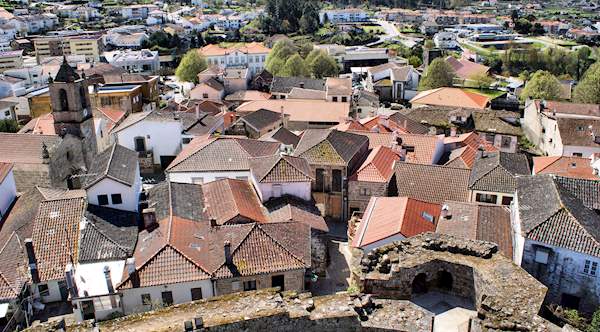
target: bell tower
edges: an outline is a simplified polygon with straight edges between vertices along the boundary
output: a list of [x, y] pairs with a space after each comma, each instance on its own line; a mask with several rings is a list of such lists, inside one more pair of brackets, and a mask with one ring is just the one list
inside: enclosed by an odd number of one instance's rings
[[86, 165], [89, 167], [91, 161], [96, 154], [97, 150], [96, 136], [94, 126], [87, 80], [84, 75], [80, 76], [68, 63], [65, 56], [57, 74], [54, 79], [49, 81], [49, 90], [52, 112], [54, 119], [55, 132], [62, 137], [66, 135], [71, 135], [80, 138], [82, 141], [83, 154]]

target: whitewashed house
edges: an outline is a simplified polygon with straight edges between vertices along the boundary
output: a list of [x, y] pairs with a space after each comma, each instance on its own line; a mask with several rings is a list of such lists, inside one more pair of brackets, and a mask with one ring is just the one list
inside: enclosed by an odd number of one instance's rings
[[17, 195], [16, 186], [12, 169], [13, 164], [5, 163], [0, 163], [0, 220], [2, 220], [9, 210]]
[[514, 236], [514, 261], [537, 279], [548, 287], [545, 302], [555, 303], [567, 308], [573, 308], [585, 314], [591, 314], [600, 302], [600, 280], [599, 276], [600, 252], [600, 218], [595, 212], [600, 206], [597, 194], [600, 189], [599, 181], [566, 178], [549, 175], [538, 175], [517, 178], [517, 195], [511, 209], [511, 220]]
[[197, 137], [185, 146], [181, 152], [167, 169], [167, 177], [170, 181], [182, 183], [204, 183], [226, 178], [248, 180], [250, 176], [250, 158], [273, 155], [279, 153], [280, 143], [255, 140], [237, 137], [230, 137], [222, 136], [209, 138]]
[[82, 182], [90, 204], [109, 207], [121, 210], [132, 211], [138, 211], [139, 199], [141, 191], [141, 180], [138, 161], [136, 152], [114, 143], [113, 146], [100, 153], [94, 160], [87, 175]]
[[276, 155], [253, 158], [250, 159], [250, 180], [256, 189], [261, 200], [265, 202], [272, 198], [277, 198], [285, 195], [289, 195], [297, 197], [307, 201], [311, 201], [311, 181], [314, 180], [308, 162], [303, 158], [276, 154]]

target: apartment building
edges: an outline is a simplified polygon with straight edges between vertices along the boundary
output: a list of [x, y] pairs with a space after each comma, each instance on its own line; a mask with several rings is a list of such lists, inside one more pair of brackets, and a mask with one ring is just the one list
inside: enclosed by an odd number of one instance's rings
[[38, 62], [43, 59], [50, 56], [75, 55], [81, 55], [85, 56], [87, 61], [98, 61], [103, 50], [103, 40], [101, 35], [87, 34], [82, 35], [60, 36], [52, 36], [37, 38], [33, 40], [36, 54]]
[[222, 68], [238, 67], [244, 67], [249, 69], [252, 76], [253, 76], [263, 70], [267, 55], [270, 53], [271, 49], [260, 43], [254, 42], [243, 45], [225, 48], [215, 44], [208, 45], [200, 49], [200, 53], [205, 56], [209, 65], [218, 66]]
[[15, 69], [23, 67], [23, 50], [18, 50], [16, 51], [8, 51], [0, 52], [0, 73], [10, 69]]
[[362, 22], [368, 21], [369, 17], [368, 13], [360, 9], [354, 8], [347, 8], [349, 9], [344, 9], [324, 10], [319, 13], [320, 22], [323, 24], [327, 21], [335, 24], [336, 23]]

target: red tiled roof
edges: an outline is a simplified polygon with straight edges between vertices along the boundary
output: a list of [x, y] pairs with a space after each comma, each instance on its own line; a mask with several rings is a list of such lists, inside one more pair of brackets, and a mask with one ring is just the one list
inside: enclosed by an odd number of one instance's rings
[[55, 135], [20, 134], [16, 133], [0, 133], [0, 162], [18, 163], [41, 164], [42, 162], [42, 145], [45, 144], [50, 151], [52, 147], [60, 142], [60, 138]]
[[552, 174], [572, 178], [595, 180], [600, 180], [599, 176], [594, 174], [593, 168], [591, 166], [591, 160], [588, 158], [562, 156], [552, 156], [548, 157], [533, 157], [533, 170], [534, 174]]
[[407, 151], [406, 154], [405, 161], [408, 162], [423, 164], [432, 164], [439, 143], [440, 150], [442, 144], [441, 140], [437, 136], [413, 134], [397, 134], [397, 137], [402, 140], [402, 148], [410, 147], [414, 149], [414, 151]]
[[388, 182], [394, 173], [394, 163], [400, 160], [400, 156], [390, 148], [382, 146], [378, 146], [370, 152], [366, 159], [356, 172], [350, 178], [351, 181], [382, 182]]
[[423, 91], [417, 94], [414, 98], [410, 100], [410, 104], [453, 107], [461, 107], [479, 109], [485, 109], [488, 105], [490, 101], [490, 98], [480, 94], [467, 91], [463, 89], [444, 87], [435, 89]]
[[457, 76], [463, 79], [471, 79], [477, 75], [485, 75], [489, 71], [489, 67], [473, 62], [463, 58], [457, 59], [451, 56], [448, 56], [445, 61], [453, 68]]
[[224, 179], [203, 184], [202, 187], [205, 199], [205, 205], [211, 218], [215, 218], [218, 224], [221, 225], [233, 222], [240, 218], [248, 221], [263, 222], [267, 222], [268, 218], [257, 195], [252, 186], [249, 182], [244, 180]]
[[56, 135], [54, 124], [54, 117], [52, 113], [48, 113], [40, 116], [31, 120], [24, 126], [19, 130], [19, 133], [42, 134], [43, 135]]
[[[411, 237], [426, 232], [435, 231], [436, 225], [436, 220], [442, 210], [439, 204], [430, 203], [406, 197], [372, 197], [366, 209], [358, 229], [352, 242], [352, 247], [363, 247], [385, 239], [395, 235], [400, 235], [404, 237]], [[434, 218], [433, 222], [426, 219], [427, 215]]]
[[79, 236], [79, 226], [85, 213], [86, 207], [85, 191], [77, 189], [78, 197], [45, 201], [40, 204], [38, 214], [34, 222], [32, 237], [36, 257], [39, 276], [41, 281], [46, 281], [63, 279], [66, 264], [77, 261], [77, 252]]

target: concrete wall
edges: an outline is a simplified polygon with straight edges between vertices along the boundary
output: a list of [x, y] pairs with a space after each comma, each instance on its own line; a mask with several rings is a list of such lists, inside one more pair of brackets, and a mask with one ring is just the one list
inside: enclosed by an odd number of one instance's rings
[[[599, 266], [595, 276], [584, 273], [584, 265], [586, 260], [600, 264], [600, 258], [566, 249], [527, 239], [525, 239], [524, 247], [521, 265], [524, 269], [549, 288], [545, 300], [546, 303], [556, 303], [560, 304], [563, 293], [580, 297], [579, 311], [586, 314], [592, 314], [600, 303], [600, 266]], [[547, 264], [535, 262], [536, 249], [540, 247], [550, 249], [550, 252]]]
[[[125, 314], [129, 314], [137, 312], [142, 312], [152, 310], [152, 307], [156, 308], [162, 306], [162, 298], [161, 293], [167, 291], [171, 291], [173, 296], [173, 303], [176, 304], [188, 302], [192, 301], [191, 294], [191, 288], [202, 288], [202, 294], [203, 298], [209, 298], [214, 296], [213, 291], [213, 286], [211, 280], [199, 280], [201, 281], [188, 282], [137, 288], [127, 289], [120, 291], [123, 295], [122, 300], [123, 310]], [[141, 297], [142, 294], [150, 294], [152, 305], [143, 305]]]
[[243, 179], [250, 179], [250, 171], [248, 170], [246, 171], [236, 171], [204, 172], [168, 172], [167, 175], [170, 181], [174, 182], [183, 183], [194, 183], [194, 179], [197, 179], [197, 183], [205, 183], [214, 181], [218, 178]]
[[6, 175], [6, 176], [2, 182], [0, 182], [0, 220], [5, 215], [15, 199], [17, 194], [16, 187], [15, 179], [12, 170]]
[[[108, 195], [109, 202], [106, 206], [117, 209], [131, 211], [138, 211], [139, 197], [141, 190], [141, 180], [139, 172], [139, 168], [136, 164], [136, 181], [131, 187], [109, 178], [105, 178], [86, 190], [89, 204], [99, 205], [97, 196], [104, 194]], [[111, 194], [121, 194], [122, 204], [114, 204], [111, 198]]]
[[[301, 198], [304, 200], [309, 201], [311, 198], [311, 182], [300, 182], [278, 183], [262, 183], [256, 184], [256, 180], [252, 176], [252, 181], [256, 188], [258, 188], [258, 193], [263, 203], [273, 197], [279, 197], [285, 195], [289, 195]], [[281, 195], [277, 196], [274, 196], [274, 192], [273, 189], [274, 185], [281, 185]]]
[[243, 291], [243, 282], [246, 281], [255, 280], [257, 289], [269, 288], [272, 287], [272, 276], [284, 275], [284, 286], [286, 291], [291, 290], [300, 291], [304, 290], [304, 277], [305, 269], [295, 270], [278, 273], [264, 274], [237, 278], [221, 279], [215, 281], [215, 285], [216, 295], [221, 295]]
[[175, 156], [180, 152], [182, 144], [182, 136], [181, 138], [182, 127], [180, 122], [175, 120], [171, 121], [149, 121], [143, 120], [135, 124], [116, 133], [117, 141], [119, 145], [123, 146], [135, 151], [135, 143], [134, 139], [137, 137], [145, 137], [146, 149], [153, 151], [154, 164], [160, 164], [160, 156]]
[[578, 153], [582, 155], [582, 157], [587, 158], [591, 157], [592, 155], [596, 153], [600, 153], [600, 147], [591, 147], [579, 146], [563, 145], [563, 149], [562, 154], [564, 156], [572, 156], [576, 153]]

